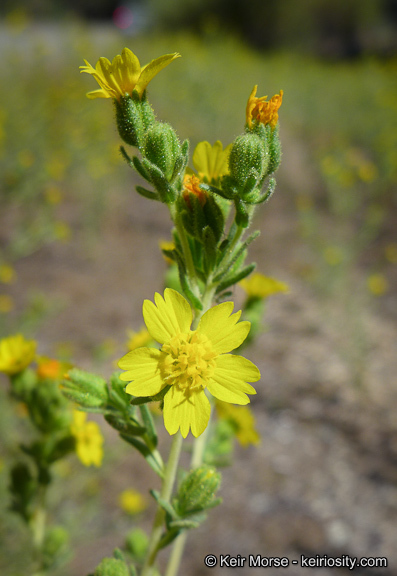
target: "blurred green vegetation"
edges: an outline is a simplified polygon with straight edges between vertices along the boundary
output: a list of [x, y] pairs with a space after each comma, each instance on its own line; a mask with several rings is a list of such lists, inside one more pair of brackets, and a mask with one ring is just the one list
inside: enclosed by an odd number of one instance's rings
[[[305, 166], [314, 177], [312, 188], [301, 188], [298, 174], [293, 189], [278, 190], [278, 194], [289, 194], [291, 205], [296, 201], [302, 239], [310, 247], [311, 261], [301, 273], [334, 302], [340, 294], [351, 295], [342, 311], [348, 310], [357, 294], [357, 267], [362, 266], [371, 293], [381, 295], [386, 292], [388, 267], [397, 263], [397, 245], [394, 237], [397, 170], [397, 59], [367, 58], [350, 62], [325, 63], [318, 59], [285, 51], [261, 55], [232, 36], [222, 34], [215, 20], [199, 37], [188, 33], [125, 37], [108, 28], [98, 30], [78, 23], [62, 27], [37, 27], [19, 15], [3, 27], [0, 96], [0, 309], [0, 336], [27, 325], [32, 329], [46, 310], [43, 300], [33, 294], [31, 309], [13, 316], [12, 287], [14, 266], [49, 242], [66, 242], [82, 232], [94, 241], [110, 205], [118, 195], [131, 194], [131, 174], [118, 152], [120, 141], [114, 126], [111, 101], [85, 99], [85, 92], [95, 89], [93, 78], [78, 73], [84, 58], [94, 65], [100, 55], [111, 58], [127, 44], [144, 63], [164, 53], [179, 51], [183, 56], [152, 82], [149, 96], [159, 118], [173, 124], [181, 139], [190, 138], [193, 149], [200, 140], [221, 140], [226, 147], [244, 127], [246, 102], [254, 84], [259, 84], [258, 95], [272, 95], [283, 88], [284, 99], [280, 115], [282, 141], [291, 138], [306, 160]], [[14, 536], [20, 526], [7, 510], [7, 468], [15, 453], [15, 431], [20, 428], [19, 418], [11, 413], [5, 394], [0, 401], [0, 435], [6, 439], [1, 452], [0, 472], [1, 532], [3, 539], [1, 574], [23, 573], [21, 548], [27, 546], [26, 534], [17, 542]], [[65, 475], [68, 493], [76, 494], [80, 503], [85, 501], [84, 514], [60, 492], [51, 496], [52, 513], [73, 529], [77, 513], [83, 520], [72, 537], [76, 543], [88, 524], [99, 538], [106, 522], [99, 526], [96, 514], [98, 484], [104, 485], [119, 454], [112, 454], [104, 476], [97, 480], [89, 471], [59, 470], [59, 476]], [[364, 347], [355, 360], [360, 367]]]

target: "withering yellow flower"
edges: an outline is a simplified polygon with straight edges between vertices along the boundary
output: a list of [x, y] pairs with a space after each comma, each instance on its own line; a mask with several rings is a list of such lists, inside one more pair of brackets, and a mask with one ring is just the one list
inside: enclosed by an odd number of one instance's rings
[[282, 103], [283, 91], [280, 89], [280, 93], [275, 95], [267, 102], [267, 96], [256, 98], [257, 85], [255, 85], [248, 100], [246, 110], [246, 121], [249, 127], [252, 128], [252, 121], [255, 120], [265, 125], [269, 124], [274, 129], [278, 121], [278, 111]]
[[35, 358], [37, 343], [34, 341], [27, 341], [22, 334], [18, 334], [2, 339], [0, 342], [0, 371], [10, 375], [17, 374], [26, 368]]
[[138, 514], [146, 509], [147, 505], [146, 499], [144, 498], [142, 494], [134, 489], [125, 489], [119, 496], [119, 504], [122, 510], [129, 514], [133, 515]]
[[44, 357], [40, 357], [37, 361], [37, 374], [39, 378], [46, 379], [54, 379], [54, 380], [63, 378], [65, 374], [72, 366], [70, 363], [64, 362], [58, 361], [60, 360]]
[[229, 173], [228, 159], [232, 145], [231, 143], [223, 150], [222, 144], [218, 139], [212, 147], [207, 141], [200, 142], [196, 147], [193, 154], [193, 163], [198, 173], [200, 180], [210, 183], [216, 183], [219, 179], [221, 177]]
[[181, 56], [177, 53], [164, 55], [152, 61], [148, 64], [141, 68], [140, 62], [135, 54], [129, 48], [124, 48], [121, 55], [116, 55], [112, 62], [103, 57], [99, 58], [95, 68], [85, 60], [85, 66], [80, 66], [81, 71], [93, 75], [101, 89], [87, 93], [87, 97], [92, 98], [114, 98], [118, 100], [127, 95], [131, 96], [135, 89], [141, 98], [149, 83], [153, 78], [159, 72], [176, 58]]
[[254, 382], [260, 379], [260, 373], [257, 367], [244, 357], [226, 353], [240, 346], [246, 338], [250, 329], [250, 323], [246, 321], [238, 322], [242, 311], [232, 314], [233, 302], [225, 302], [210, 309], [202, 316], [196, 330], [190, 329], [193, 318], [191, 307], [183, 296], [174, 290], [167, 288], [164, 293], [164, 299], [159, 293], [155, 293], [155, 303], [145, 299], [143, 307], [143, 315], [147, 328], [153, 339], [162, 345], [161, 350], [153, 348], [139, 348], [125, 355], [118, 364], [121, 369], [127, 371], [120, 375], [121, 380], [129, 382], [125, 392], [135, 396], [155, 396], [167, 386], [171, 386], [164, 398], [164, 422], [168, 433], [175, 434], [180, 429], [183, 437], [187, 436], [190, 429], [195, 437], [200, 436], [207, 426], [210, 415], [210, 405], [205, 390], [220, 400], [242, 405], [249, 403], [248, 394], [256, 394], [255, 389], [247, 382]]
[[250, 298], [266, 298], [278, 292], [288, 292], [288, 285], [271, 277], [267, 277], [259, 273], [254, 273], [248, 278], [241, 280], [240, 285]]
[[235, 430], [236, 437], [240, 444], [245, 447], [249, 445], [257, 445], [260, 441], [260, 437], [255, 427], [255, 419], [253, 414], [249, 407], [245, 406], [235, 406], [222, 402], [216, 401], [216, 409], [219, 417], [222, 419], [228, 420], [232, 425]]
[[100, 428], [96, 422], [90, 421], [86, 422], [87, 413], [75, 410], [73, 412], [73, 422], [71, 428], [71, 434], [75, 437], [76, 443], [76, 453], [83, 465], [88, 466], [93, 465], [99, 467], [101, 466], [103, 457], [103, 437], [101, 433]]
[[185, 175], [184, 178], [182, 195], [189, 209], [192, 209], [190, 198], [191, 195], [195, 196], [198, 200], [202, 207], [206, 203], [207, 197], [206, 192], [200, 189], [200, 180], [197, 176], [193, 175]]
[[129, 339], [127, 342], [127, 347], [129, 351], [135, 350], [137, 348], [145, 346], [149, 344], [153, 340], [146, 328], [143, 327], [137, 332], [130, 330], [128, 332]]

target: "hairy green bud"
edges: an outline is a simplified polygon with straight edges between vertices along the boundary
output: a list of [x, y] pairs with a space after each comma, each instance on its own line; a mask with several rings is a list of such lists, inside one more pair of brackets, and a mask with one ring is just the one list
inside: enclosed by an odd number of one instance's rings
[[230, 173], [240, 189], [244, 189], [248, 180], [254, 179], [256, 184], [260, 182], [264, 175], [267, 169], [269, 161], [269, 155], [268, 150], [263, 141], [258, 135], [251, 133], [246, 133], [237, 137], [233, 144], [229, 158], [229, 163]]
[[219, 487], [221, 479], [221, 475], [214, 468], [207, 466], [202, 466], [190, 472], [183, 481], [179, 489], [177, 500], [177, 508], [179, 515], [183, 517], [192, 514], [208, 509], [219, 503], [219, 500], [215, 498], [215, 494]]
[[178, 138], [174, 130], [169, 124], [160, 122], [154, 122], [148, 129], [146, 133], [144, 149], [144, 153], [148, 160], [162, 171], [167, 180], [170, 181], [173, 175], [176, 161], [180, 156], [181, 148]]
[[64, 380], [62, 386], [62, 391], [66, 397], [83, 407], [88, 408], [95, 408], [104, 407], [107, 403], [109, 398], [109, 394], [106, 382], [103, 378], [94, 374], [75, 368], [68, 372], [67, 379]]
[[115, 99], [116, 117], [117, 126], [120, 137], [129, 145], [140, 148], [142, 146], [144, 137], [144, 123], [142, 117], [142, 103], [137, 97], [125, 96], [118, 99], [120, 100]]
[[130, 572], [126, 563], [122, 560], [114, 558], [104, 558], [94, 571], [94, 576], [130, 576]]

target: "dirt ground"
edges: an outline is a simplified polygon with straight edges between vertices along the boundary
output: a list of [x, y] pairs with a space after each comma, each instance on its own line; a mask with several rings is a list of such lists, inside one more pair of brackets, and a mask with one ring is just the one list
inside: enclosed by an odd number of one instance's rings
[[[360, 310], [368, 344], [360, 387], [352, 385], [352, 371], [344, 351], [344, 342], [337, 319], [339, 302], [326, 306], [298, 272], [308, 257], [307, 248], [300, 239], [294, 195], [310, 186], [302, 152], [292, 141], [284, 140], [284, 156], [276, 193], [267, 206], [261, 209], [256, 221], [262, 236], [251, 246], [250, 261], [257, 261], [259, 271], [289, 283], [289, 294], [274, 296], [268, 303], [264, 332], [246, 355], [260, 367], [262, 378], [252, 404], [262, 441], [259, 447], [237, 448], [234, 465], [224, 471], [222, 489], [223, 505], [211, 511], [209, 521], [189, 536], [181, 573], [187, 576], [203, 576], [209, 574], [250, 573], [252, 567], [207, 569], [203, 561], [206, 554], [285, 556], [292, 560], [305, 556], [387, 557], [389, 568], [382, 570], [356, 568], [355, 574], [397, 574], [397, 420], [395, 414], [397, 387], [396, 323], [392, 311], [397, 308], [393, 290], [376, 308]], [[155, 290], [162, 290], [165, 265], [158, 249], [159, 240], [169, 238], [170, 223], [165, 206], [147, 201], [132, 192], [133, 180], [129, 171], [125, 196], [117, 195], [102, 223], [99, 237], [91, 244], [82, 241], [81, 221], [73, 206], [67, 206], [65, 215], [75, 233], [72, 242], [48, 246], [17, 264], [18, 279], [13, 296], [22, 305], [29, 289], [41, 291], [60, 304], [58, 312], [43, 323], [39, 331], [40, 353], [52, 355], [57, 342], [73, 342], [75, 363], [82, 367], [95, 368], [91, 355], [93, 349], [105, 340], [115, 340], [114, 359], [123, 354], [126, 330], [142, 325], [141, 306], [144, 298], [152, 298]], [[70, 574], [83, 576], [119, 543], [109, 527], [101, 540], [77, 552]], [[310, 574], [325, 576], [335, 572], [330, 568], [311, 568]], [[307, 572], [298, 565], [292, 565], [286, 570], [291, 576]], [[113, 369], [110, 360], [103, 369], [109, 372]], [[277, 574], [280, 570], [268, 568], [266, 574]], [[140, 480], [142, 484], [154, 480], [151, 476]], [[242, 296], [238, 288], [235, 295], [238, 303]], [[120, 170], [129, 170], [120, 161]], [[349, 569], [339, 569], [340, 574], [348, 573]], [[115, 476], [124, 472], [125, 463]]]

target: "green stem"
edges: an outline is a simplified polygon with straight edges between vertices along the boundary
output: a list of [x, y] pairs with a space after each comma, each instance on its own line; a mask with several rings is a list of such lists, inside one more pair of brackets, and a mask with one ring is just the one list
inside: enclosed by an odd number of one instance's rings
[[196, 273], [193, 258], [189, 243], [181, 218], [179, 211], [175, 210], [171, 210], [171, 215], [179, 236], [183, 251], [188, 277], [190, 281], [192, 290], [195, 295], [199, 298], [201, 297], [200, 290], [197, 281]]
[[[173, 438], [168, 461], [165, 468], [163, 483], [160, 495], [163, 500], [170, 502], [171, 497], [176, 475], [183, 439], [182, 435], [178, 432]], [[158, 545], [162, 536], [165, 513], [162, 507], [158, 506], [149, 543], [148, 551], [145, 564], [142, 571], [141, 576], [150, 576], [158, 553]]]

